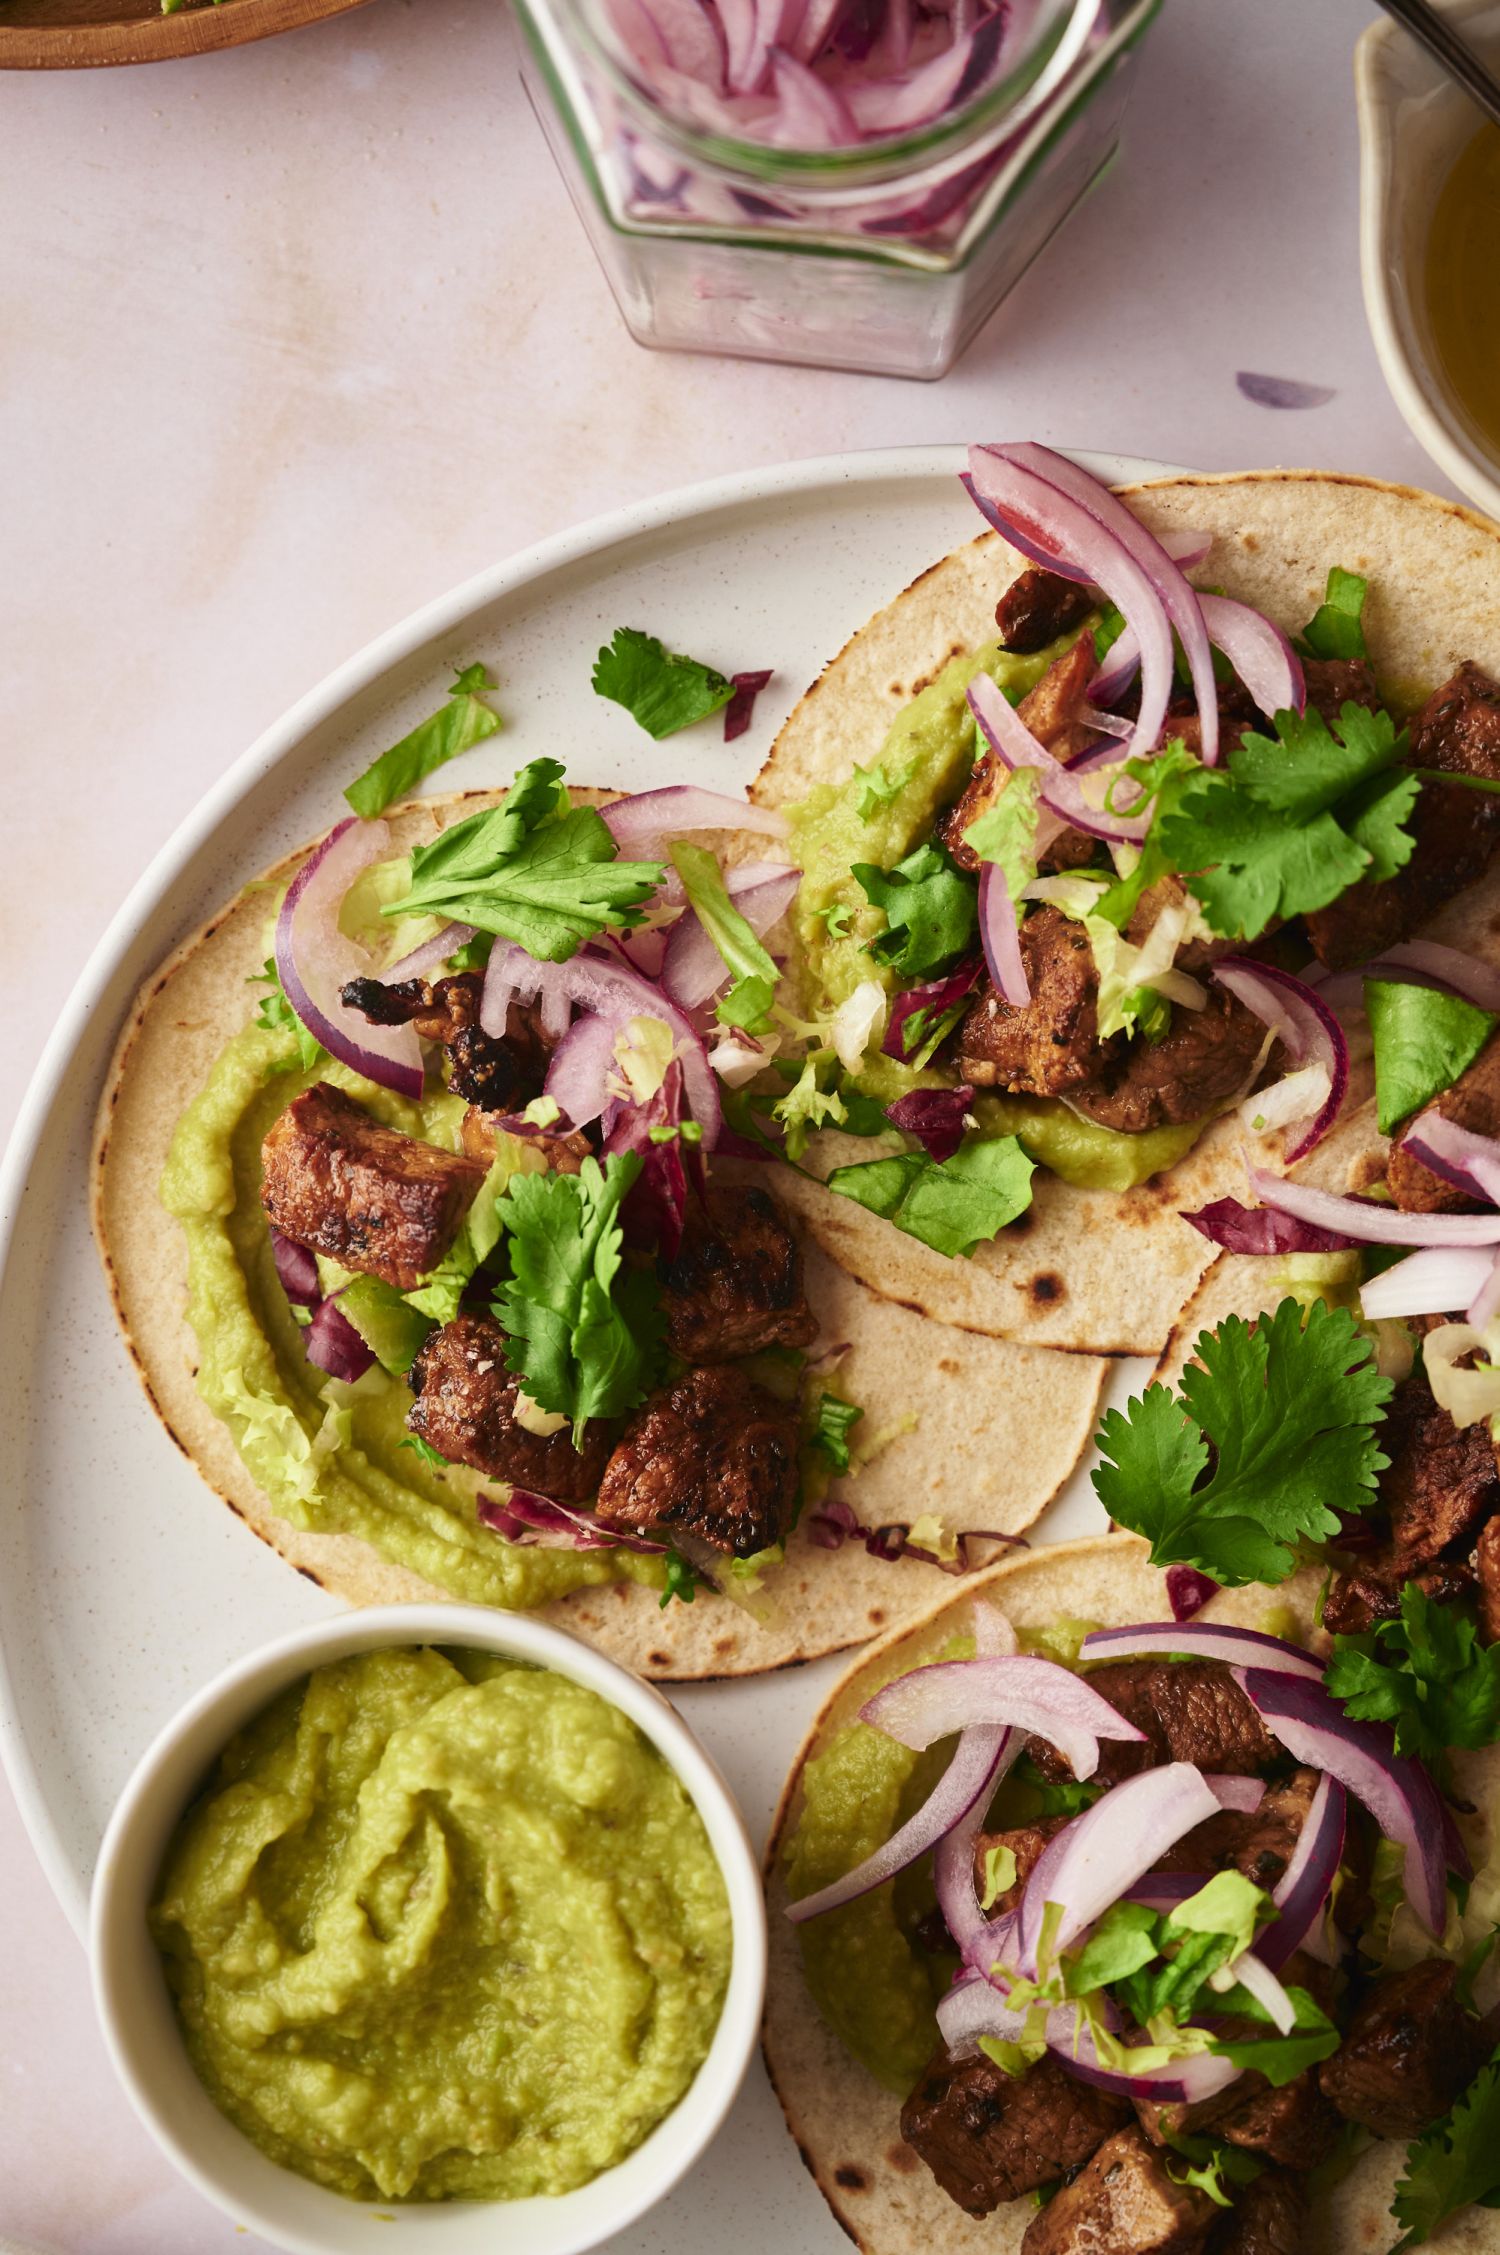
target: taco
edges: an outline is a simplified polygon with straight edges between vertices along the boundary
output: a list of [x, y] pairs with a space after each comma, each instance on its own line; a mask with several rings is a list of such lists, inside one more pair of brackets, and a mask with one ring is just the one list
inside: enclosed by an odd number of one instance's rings
[[766, 1856], [773, 1938], [765, 2057], [789, 2126], [835, 2216], [866, 2255], [910, 2249], [1069, 2255], [1334, 2255], [1424, 2245], [1494, 2247], [1498, 2228], [1477, 2207], [1500, 2194], [1500, 2063], [1492, 2055], [1495, 1749], [1402, 1755], [1387, 1725], [1354, 1720], [1323, 1672], [1312, 1572], [1278, 1590], [1223, 1593], [1187, 1625], [1172, 1620], [1143, 1545], [1117, 1534], [1017, 1559], [861, 1656], [829, 1699], [794, 1765]]
[[[353, 1603], [440, 1596], [543, 1609], [651, 1675], [686, 1678], [757, 1671], [860, 1640], [925, 1606], [937, 1575], [971, 1570], [1042, 1511], [1085, 1447], [1106, 1364], [948, 1336], [862, 1287], [799, 1236], [757, 1158], [733, 1159], [705, 1034], [730, 973], [708, 933], [714, 919], [758, 949], [796, 879], [764, 859], [776, 821], [700, 792], [693, 810], [725, 858], [662, 833], [661, 795], [618, 803], [619, 845], [589, 792], [566, 793], [556, 762], [534, 762], [506, 793], [415, 803], [341, 826], [249, 887], [147, 982], [120, 1040], [100, 1113], [93, 1178], [96, 1228], [119, 1317], [151, 1399], [176, 1442], [235, 1511], [300, 1571]], [[702, 911], [665, 898], [675, 842]], [[485, 925], [531, 937], [537, 956]]]
[[[1500, 832], [1500, 531], [1459, 507], [1412, 490], [1330, 473], [1271, 472], [1158, 480], [1115, 497], [1045, 448], [973, 448], [968, 486], [995, 530], [941, 560], [858, 633], [791, 713], [751, 794], [787, 815], [803, 881], [791, 913], [794, 981], [807, 1021], [829, 1021], [872, 994], [871, 1038], [820, 1118], [784, 1194], [827, 1250], [870, 1287], [974, 1331], [1071, 1349], [1157, 1353], [1213, 1251], [1181, 1218], [1243, 1188], [1242, 1142], [1269, 1173], [1297, 1166], [1371, 1085], [1318, 999], [1320, 978], [1470, 930], [1489, 934], [1500, 904], [1492, 857]], [[916, 1145], [893, 1159], [854, 1138], [836, 1106], [842, 1088], [876, 1098], [918, 1137], [948, 1123], [951, 1176], [974, 1176], [1010, 1147], [1035, 1166], [1027, 1206], [953, 1258], [905, 1198]]]

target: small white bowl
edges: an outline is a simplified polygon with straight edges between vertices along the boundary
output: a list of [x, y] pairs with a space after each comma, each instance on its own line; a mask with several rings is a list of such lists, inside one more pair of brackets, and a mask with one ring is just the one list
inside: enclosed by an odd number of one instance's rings
[[[1422, 292], [1427, 239], [1439, 194], [1455, 159], [1483, 121], [1476, 107], [1406, 31], [1384, 18], [1366, 29], [1355, 48], [1355, 82], [1361, 141], [1361, 265], [1368, 322], [1389, 388], [1408, 426], [1430, 457], [1464, 495], [1491, 516], [1500, 519], [1500, 462], [1446, 381], [1428, 332]], [[1471, 0], [1443, 11], [1482, 56], [1500, 65], [1500, 0]]]
[[[443, 2255], [578, 2255], [633, 2223], [692, 2168], [716, 2133], [736, 2096], [758, 2037], [766, 1977], [766, 1915], [758, 1866], [733, 1797], [714, 1763], [661, 1694], [558, 1628], [476, 1606], [433, 1604], [381, 1607], [311, 1625], [239, 1661], [210, 1684], [164, 1729], [138, 1766], [115, 1809], [100, 1854], [91, 1903], [91, 1949], [96, 2002], [112, 2061], [138, 2113], [180, 2172], [238, 2223], [296, 2255], [394, 2255], [401, 2247]], [[219, 2112], [199, 2082], [181, 2039], [147, 1914], [165, 1850], [185, 1806], [229, 1739], [286, 1687], [325, 1662], [391, 1645], [475, 1648], [538, 1664], [589, 1688], [625, 1713], [662, 1754], [694, 1800], [724, 1876], [732, 1922], [733, 1958], [725, 2004], [710, 2049], [686, 2095], [638, 2149], [592, 2182], [560, 2196], [503, 2202], [362, 2204], [333, 2193], [273, 2163]]]

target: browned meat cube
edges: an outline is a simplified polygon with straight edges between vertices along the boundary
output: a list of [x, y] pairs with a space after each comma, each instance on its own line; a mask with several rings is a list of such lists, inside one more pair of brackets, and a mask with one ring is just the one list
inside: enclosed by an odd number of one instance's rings
[[484, 980], [477, 972], [454, 974], [433, 983], [420, 977], [393, 983], [368, 978], [351, 981], [341, 990], [344, 1003], [377, 1024], [413, 1024], [422, 1039], [442, 1044], [447, 1052], [450, 1087], [468, 1102], [492, 1113], [517, 1110], [541, 1092], [549, 1054], [536, 1007], [511, 1004], [503, 1039], [487, 1036], [478, 1021]]
[[1303, 661], [1308, 703], [1328, 723], [1335, 724], [1340, 720], [1344, 705], [1353, 703], [1373, 712], [1379, 710], [1379, 697], [1370, 667], [1365, 660], [1310, 659]]
[[1075, 1090], [1072, 1100], [1080, 1111], [1101, 1125], [1131, 1133], [1198, 1120], [1229, 1102], [1248, 1087], [1266, 1031], [1260, 1020], [1224, 988], [1212, 986], [1205, 1007], [1195, 1011], [1174, 1003], [1168, 1033], [1156, 1044], [1137, 1039], [1106, 1063], [1094, 1081]]
[[684, 1361], [699, 1365], [728, 1361], [774, 1346], [800, 1348], [810, 1344], [818, 1328], [803, 1289], [801, 1248], [794, 1229], [779, 1203], [765, 1188], [710, 1188], [705, 1203], [691, 1202], [677, 1256], [660, 1267], [668, 1345]]
[[[1459, 786], [1430, 782], [1423, 784], [1410, 826], [1415, 843], [1409, 862], [1395, 877], [1378, 884], [1360, 883], [1305, 922], [1319, 960], [1332, 969], [1360, 964], [1418, 929], [1443, 904], [1482, 875], [1500, 838], [1500, 799]], [[1494, 780], [1500, 779], [1500, 686], [1468, 660], [1433, 696], [1412, 723], [1409, 764]], [[1321, 704], [1320, 689], [1309, 666], [1309, 694]]]
[[[1456, 1082], [1436, 1099], [1432, 1108], [1461, 1127], [1485, 1136], [1500, 1136], [1500, 1037], [1492, 1037]], [[1449, 1212], [1476, 1210], [1481, 1202], [1427, 1169], [1407, 1148], [1404, 1131], [1391, 1146], [1387, 1164], [1387, 1182], [1397, 1206], [1404, 1211]]]
[[1400, 1612], [1402, 1590], [1407, 1580], [1414, 1581], [1427, 1596], [1440, 1603], [1459, 1603], [1472, 1594], [1477, 1583], [1473, 1570], [1461, 1561], [1443, 1561], [1437, 1566], [1411, 1575], [1371, 1571], [1336, 1575], [1324, 1603], [1323, 1626], [1330, 1635], [1358, 1635], [1367, 1633], [1381, 1621], [1397, 1619]]
[[1059, 2191], [1028, 2225], [1022, 2243], [1022, 2255], [1200, 2255], [1209, 2226], [1220, 2212], [1208, 2194], [1195, 2186], [1179, 2185], [1169, 2176], [1166, 2157], [1151, 2146], [1138, 2128], [1124, 2128], [1099, 2147], [1081, 2173]]
[[581, 1503], [595, 1495], [615, 1437], [615, 1427], [597, 1422], [584, 1427], [582, 1449], [575, 1448], [568, 1425], [549, 1435], [531, 1432], [517, 1417], [520, 1380], [505, 1367], [503, 1331], [487, 1314], [464, 1314], [428, 1335], [410, 1371], [415, 1400], [406, 1420], [409, 1428], [451, 1462], [464, 1464], [494, 1478], [565, 1503]]
[[1492, 1519], [1481, 1529], [1476, 1548], [1476, 1561], [1479, 1590], [1480, 1632], [1486, 1642], [1500, 1641], [1500, 1516]]
[[604, 1524], [668, 1538], [681, 1532], [735, 1556], [750, 1556], [780, 1541], [786, 1532], [798, 1482], [799, 1414], [796, 1405], [785, 1403], [750, 1382], [739, 1368], [728, 1365], [692, 1371], [651, 1397], [634, 1416], [606, 1468], [599, 1489], [597, 1513]]
[[[1101, 1741], [1098, 1779], [1110, 1785], [1162, 1762], [1187, 1761], [1206, 1771], [1240, 1775], [1259, 1775], [1276, 1757], [1277, 1749], [1252, 1702], [1236, 1686], [1225, 1663], [1215, 1661], [1130, 1659], [1090, 1671], [1086, 1682], [1145, 1734], [1146, 1742]], [[1032, 1758], [1049, 1781], [1060, 1782], [1072, 1776], [1072, 1769], [1054, 1747], [1035, 1738], [1028, 1747]]]
[[400, 1290], [410, 1290], [447, 1252], [485, 1176], [482, 1166], [380, 1125], [356, 1102], [327, 1083], [319, 1083], [294, 1099], [274, 1123], [263, 1141], [261, 1202], [271, 1224], [293, 1240], [354, 1270], [377, 1276]]
[[1093, 588], [1040, 567], [1025, 568], [1001, 594], [994, 613], [1000, 640], [1007, 649], [1024, 655], [1038, 652], [1070, 630], [1081, 625], [1099, 603]]
[[1248, 2184], [1234, 2187], [1233, 2207], [1219, 2218], [1207, 2241], [1208, 2255], [1302, 2255], [1308, 2204], [1306, 2190], [1298, 2178], [1270, 2168]]
[[1456, 1992], [1458, 1967], [1450, 1961], [1434, 1958], [1379, 1980], [1351, 2019], [1342, 2047], [1317, 2070], [1321, 2087], [1341, 2114], [1384, 2138], [1411, 2139], [1447, 2113], [1477, 2071], [1487, 2051], [1476, 2020], [1464, 2010]]
[[1379, 1499], [1391, 1516], [1391, 1568], [1398, 1577], [1413, 1573], [1444, 1556], [1466, 1557], [1479, 1527], [1500, 1508], [1500, 1476], [1487, 1426], [1482, 1423], [1459, 1429], [1433, 1396], [1424, 1377], [1404, 1381], [1391, 1400], [1379, 1436], [1390, 1466], [1379, 1476]]
[[[575, 1175], [580, 1172], [583, 1160], [594, 1154], [587, 1136], [580, 1132], [555, 1129], [527, 1131], [525, 1142], [543, 1157], [548, 1172]], [[500, 1133], [513, 1132], [504, 1125], [512, 1115], [484, 1111], [472, 1105], [465, 1115], [461, 1127], [461, 1136], [465, 1152], [489, 1168], [495, 1157]]]
[[1269, 1894], [1279, 1882], [1293, 1853], [1317, 1786], [1318, 1772], [1299, 1768], [1285, 1783], [1268, 1787], [1257, 1810], [1249, 1813], [1226, 1809], [1189, 1832], [1162, 1857], [1154, 1869], [1167, 1872], [1201, 1872], [1207, 1876], [1227, 1867], [1238, 1869]]
[[1242, 2091], [1237, 2104], [1216, 2120], [1214, 2136], [1238, 2147], [1261, 2154], [1284, 2167], [1300, 2170], [1311, 2169], [1327, 2158], [1340, 2132], [1340, 2115], [1318, 2086], [1315, 2070], [1310, 2069], [1283, 2086], [1271, 2087], [1258, 2075], [1246, 2075], [1243, 2083], [1257, 2087]]
[[[1095, 667], [1091, 637], [1083, 636], [1056, 662], [1019, 704], [1018, 711], [1034, 737], [1064, 763], [1088, 746], [1094, 735], [1076, 716], [1088, 703], [1088, 689]], [[987, 750], [973, 772], [962, 796], [938, 823], [936, 833], [960, 867], [972, 872], [980, 866], [978, 857], [962, 836], [1007, 785], [1008, 773]], [[1039, 866], [1053, 871], [1087, 864], [1096, 856], [1098, 842], [1079, 830], [1063, 829], [1039, 857]]]
[[992, 1849], [1009, 1848], [1015, 1859], [1016, 1878], [1011, 1888], [998, 1896], [991, 1908], [991, 1914], [996, 1917], [1013, 1907], [1046, 1847], [1070, 1820], [1064, 1815], [1039, 1819], [1033, 1824], [995, 1832], [982, 1832], [976, 1836], [974, 1855], [975, 1887], [982, 1897], [986, 1882], [987, 1856]]
[[981, 2053], [959, 2060], [940, 2048], [901, 2109], [901, 2135], [926, 2164], [946, 2193], [971, 2216], [982, 2216], [1079, 2166], [1128, 2115], [1125, 2103], [1070, 2076], [1050, 2055], [1037, 2062], [1021, 2078], [1011, 2077]]
[[1096, 1005], [1098, 982], [1091, 946], [1082, 925], [1045, 906], [1028, 917], [1021, 927], [1020, 944], [1031, 994], [1030, 1004], [1017, 1010], [1005, 1002], [987, 980], [956, 1033], [959, 1078], [977, 1086], [1002, 1088], [1013, 1093], [1053, 1096], [1082, 1089], [1119, 1041], [1103, 1045], [1098, 1042]]
[[1230, 1865], [1237, 1865], [1239, 1854], [1250, 1835], [1254, 1819], [1244, 1812], [1224, 1808], [1169, 1847], [1153, 1867], [1154, 1872], [1167, 1874], [1200, 1873], [1206, 1877]]

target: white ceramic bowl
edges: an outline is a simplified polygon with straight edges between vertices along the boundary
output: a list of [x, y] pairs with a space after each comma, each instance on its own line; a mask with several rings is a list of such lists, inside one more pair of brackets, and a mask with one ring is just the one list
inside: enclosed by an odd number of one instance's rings
[[[432, 1604], [372, 1608], [312, 1624], [244, 1658], [215, 1679], [164, 1729], [137, 1767], [113, 1814], [101, 1852], [91, 1899], [91, 1947], [96, 2001], [113, 2064], [145, 2124], [183, 2175], [235, 2220], [295, 2255], [481, 2255], [578, 2255], [634, 2222], [694, 2166], [717, 2131], [735, 2098], [758, 2037], [766, 1975], [766, 1917], [759, 1871], [738, 1808], [716, 1767], [662, 1694], [558, 1628], [475, 1606]], [[632, 2155], [585, 2186], [557, 2197], [494, 2203], [364, 2204], [334, 2194], [271, 2162], [220, 2113], [199, 2083], [181, 2040], [146, 1914], [167, 1843], [186, 1804], [228, 1740], [283, 1689], [323, 1663], [386, 1645], [479, 1648], [549, 1668], [610, 1700], [640, 1728], [681, 1779], [701, 1816], [725, 1880], [733, 1927], [733, 1960], [723, 2012], [708, 2054], [683, 2100]]]
[[[1483, 120], [1479, 111], [1402, 28], [1383, 18], [1366, 29], [1356, 47], [1355, 74], [1361, 141], [1361, 264], [1367, 316], [1386, 381], [1408, 426], [1431, 458], [1463, 494], [1491, 516], [1500, 519], [1500, 461], [1449, 387], [1430, 340], [1421, 297], [1427, 238], [1438, 196], [1454, 160]], [[1480, 54], [1500, 67], [1500, 0], [1471, 0], [1444, 10]]]

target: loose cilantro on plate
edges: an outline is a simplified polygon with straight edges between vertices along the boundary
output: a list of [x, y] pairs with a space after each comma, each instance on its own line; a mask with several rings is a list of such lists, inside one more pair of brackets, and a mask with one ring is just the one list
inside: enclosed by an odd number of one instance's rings
[[599, 651], [591, 678], [595, 693], [624, 707], [647, 733], [658, 741], [712, 715], [728, 703], [734, 692], [733, 683], [718, 671], [691, 658], [667, 651], [659, 639], [634, 628], [617, 628], [610, 644]]
[[856, 1201], [921, 1242], [950, 1257], [970, 1257], [978, 1244], [991, 1240], [1030, 1204], [1033, 1164], [1015, 1137], [969, 1138], [953, 1156], [940, 1164], [918, 1152], [836, 1168], [827, 1178], [827, 1188]]
[[851, 1403], [829, 1391], [824, 1391], [819, 1398], [809, 1429], [810, 1444], [819, 1450], [836, 1472], [848, 1473], [851, 1462], [849, 1435], [851, 1428], [865, 1415], [862, 1406]]
[[389, 805], [410, 793], [421, 780], [502, 727], [499, 715], [482, 700], [490, 685], [483, 664], [474, 664], [459, 672], [450, 688], [447, 703], [383, 753], [343, 793], [356, 815], [370, 819], [381, 814]]
[[1281, 1582], [1296, 1568], [1298, 1543], [1325, 1541], [1339, 1530], [1338, 1511], [1362, 1507], [1373, 1499], [1376, 1474], [1387, 1465], [1375, 1434], [1393, 1385], [1374, 1368], [1372, 1343], [1349, 1311], [1314, 1304], [1306, 1315], [1290, 1297], [1253, 1329], [1236, 1316], [1198, 1338], [1178, 1396], [1159, 1384], [1103, 1418], [1097, 1442], [1104, 1460], [1092, 1475], [1096, 1491], [1113, 1520], [1150, 1540], [1152, 1564], [1188, 1563], [1228, 1586]]
[[527, 1393], [545, 1410], [572, 1419], [575, 1441], [590, 1418], [618, 1416], [641, 1401], [657, 1377], [664, 1326], [655, 1279], [648, 1271], [622, 1267], [621, 1205], [644, 1165], [640, 1153], [610, 1155], [602, 1171], [597, 1160], [586, 1158], [578, 1175], [528, 1174], [515, 1177], [500, 1204], [500, 1217], [509, 1240], [513, 1274], [496, 1296], [493, 1313], [507, 1336], [506, 1365], [523, 1379]]
[[246, 983], [253, 985], [265, 984], [271, 990], [260, 999], [253, 1022], [262, 1029], [273, 1032], [290, 1032], [295, 1036], [300, 1062], [305, 1071], [312, 1072], [319, 1067], [326, 1053], [313, 1034], [305, 1027], [288, 1000], [282, 987], [274, 957], [268, 957], [261, 972], [252, 976]]
[[1363, 626], [1363, 609], [1367, 594], [1366, 579], [1335, 566], [1328, 575], [1324, 600], [1296, 643], [1303, 656], [1318, 659], [1364, 660], [1369, 655]]
[[1402, 1122], [1454, 1084], [1487, 1041], [1500, 1021], [1461, 998], [1411, 984], [1365, 979], [1364, 1000], [1374, 1048], [1378, 1127], [1383, 1135], [1392, 1135]]
[[1500, 1645], [1481, 1645], [1473, 1618], [1459, 1608], [1432, 1600], [1415, 1581], [1407, 1581], [1402, 1591], [1400, 1616], [1361, 1636], [1336, 1636], [1326, 1684], [1354, 1719], [1392, 1722], [1397, 1752], [1440, 1764], [1448, 1747], [1480, 1748], [1500, 1736]]
[[1492, 2209], [1500, 2206], [1500, 2057], [1485, 2065], [1448, 2115], [1408, 2146], [1404, 2173], [1395, 2188], [1391, 2210], [1404, 2235], [1390, 2255], [1400, 2255], [1426, 2243], [1447, 2219], [1470, 2203]]
[[690, 906], [732, 976], [733, 983], [717, 1005], [720, 1022], [753, 1031], [763, 1029], [779, 977], [777, 964], [731, 899], [718, 861], [709, 849], [678, 841], [669, 850]]
[[851, 872], [871, 903], [885, 912], [888, 928], [871, 942], [871, 953], [909, 982], [919, 983], [951, 967], [960, 957], [973, 952], [977, 927], [977, 887], [975, 881], [960, 870], [942, 846], [927, 841], [889, 871], [869, 864], [853, 864]]
[[435, 915], [513, 940], [537, 960], [564, 961], [610, 926], [638, 925], [644, 903], [662, 880], [662, 864], [618, 860], [613, 837], [595, 809], [569, 807], [560, 762], [540, 758], [519, 771], [502, 805], [447, 826], [430, 844], [412, 850], [410, 892], [381, 909], [385, 916]]

